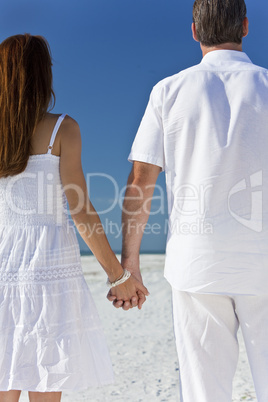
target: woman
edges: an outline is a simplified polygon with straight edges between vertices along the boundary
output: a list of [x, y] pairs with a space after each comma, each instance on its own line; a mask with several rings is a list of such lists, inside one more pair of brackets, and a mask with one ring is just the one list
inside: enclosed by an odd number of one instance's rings
[[78, 230], [108, 275], [110, 285], [115, 287], [113, 292], [115, 300], [122, 300], [133, 306], [141, 306], [148, 289], [121, 267], [109, 245], [97, 214], [89, 200], [81, 163], [81, 138], [78, 124], [71, 117], [48, 113], [48, 108], [55, 99], [52, 87], [51, 57], [49, 47], [44, 38], [27, 34], [10, 37], [0, 44], [0, 350], [0, 402], [15, 402], [19, 400], [21, 390], [29, 391], [29, 401], [60, 401], [62, 391], [67, 390], [75, 391], [111, 382], [113, 377], [109, 356], [96, 310], [82, 272], [79, 249], [73, 225], [69, 221], [66, 208], [68, 202], [71, 215]]

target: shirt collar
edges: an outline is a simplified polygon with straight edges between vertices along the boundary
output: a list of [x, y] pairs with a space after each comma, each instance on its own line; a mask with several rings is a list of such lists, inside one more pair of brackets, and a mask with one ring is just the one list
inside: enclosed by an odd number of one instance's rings
[[224, 62], [241, 62], [252, 63], [252, 62], [249, 58], [246, 53], [239, 51], [232, 50], [228, 50], [222, 49], [224, 50], [218, 50], [212, 51], [206, 54], [203, 58], [201, 62], [201, 63], [216, 64], [221, 64]]

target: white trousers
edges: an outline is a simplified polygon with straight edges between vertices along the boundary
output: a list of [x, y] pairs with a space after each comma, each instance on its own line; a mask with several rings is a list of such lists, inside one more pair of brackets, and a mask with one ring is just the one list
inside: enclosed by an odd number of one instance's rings
[[232, 383], [237, 365], [239, 352], [238, 347], [237, 332], [240, 324], [244, 339], [258, 402], [268, 402], [268, 296], [232, 296], [190, 293], [172, 289], [173, 297], [173, 308], [174, 328], [179, 362], [180, 378], [181, 402], [232, 402]]

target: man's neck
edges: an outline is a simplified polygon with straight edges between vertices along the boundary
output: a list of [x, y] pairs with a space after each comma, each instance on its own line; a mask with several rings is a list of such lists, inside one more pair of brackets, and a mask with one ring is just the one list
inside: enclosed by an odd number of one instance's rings
[[203, 54], [203, 57], [208, 53], [212, 51], [219, 50], [229, 50], [242, 51], [242, 44], [228, 43], [226, 43], [224, 44], [211, 47], [207, 47], [200, 44], [201, 50]]

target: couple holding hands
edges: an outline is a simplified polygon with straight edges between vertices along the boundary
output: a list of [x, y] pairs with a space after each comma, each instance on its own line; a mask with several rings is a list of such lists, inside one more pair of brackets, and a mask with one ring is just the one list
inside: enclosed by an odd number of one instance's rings
[[[174, 328], [179, 362], [181, 402], [226, 402], [232, 400], [232, 383], [238, 359], [237, 331], [240, 325], [243, 334], [258, 399], [263, 402], [268, 400], [267, 374], [268, 302], [267, 288], [268, 276], [268, 164], [267, 160], [268, 138], [268, 73], [266, 69], [256, 66], [242, 50], [242, 40], [248, 33], [247, 9], [244, 0], [195, 0], [193, 8], [192, 36], [200, 45], [203, 56], [201, 63], [161, 81], [152, 90], [147, 108], [134, 141], [129, 158], [133, 165], [128, 180], [122, 212], [122, 257], [120, 265], [108, 242], [98, 215], [89, 199], [81, 163], [81, 137], [78, 124], [69, 116], [48, 113], [55, 97], [52, 87], [52, 64], [49, 46], [44, 38], [27, 34], [13, 36], [0, 43], [0, 347], [0, 402], [18, 402], [21, 390], [28, 390], [30, 402], [60, 401], [63, 390], [79, 391], [90, 386], [103, 385], [113, 381], [113, 371], [98, 315], [83, 275], [78, 244], [74, 228], [68, 225], [67, 203], [77, 229], [107, 274], [110, 288], [107, 297], [117, 309], [141, 308], [149, 293], [143, 284], [139, 266], [139, 249], [150, 211], [150, 206], [158, 174], [165, 169], [168, 204], [169, 228], [166, 251], [165, 276], [172, 288]], [[45, 178], [45, 191], [40, 191], [40, 177]]]

